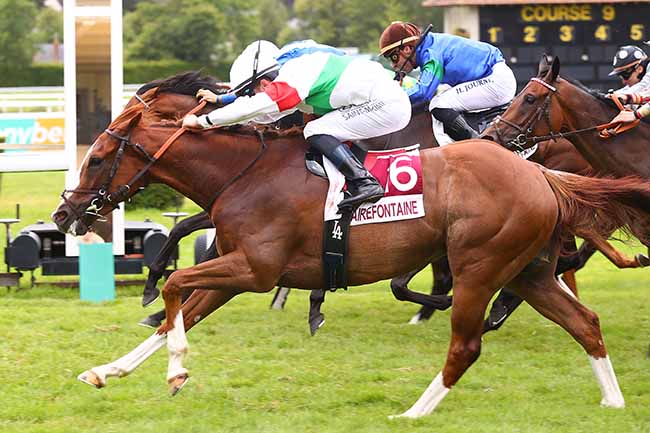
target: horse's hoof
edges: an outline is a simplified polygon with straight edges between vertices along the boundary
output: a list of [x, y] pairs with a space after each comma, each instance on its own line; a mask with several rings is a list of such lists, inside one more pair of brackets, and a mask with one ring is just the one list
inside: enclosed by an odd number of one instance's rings
[[80, 375], [76, 378], [82, 382], [95, 387], [99, 389], [106, 385], [105, 381], [101, 379], [98, 375], [91, 370], [89, 370], [80, 374]]
[[624, 400], [621, 395], [621, 397], [619, 398], [615, 398], [611, 400], [606, 399], [602, 399], [600, 403], [600, 407], [615, 408], [620, 409], [625, 408], [625, 404]]
[[409, 320], [408, 324], [413, 325], [415, 325], [421, 323], [421, 316], [420, 312], [418, 312]]
[[309, 323], [311, 336], [313, 336], [316, 334], [317, 330], [323, 326], [325, 322], [324, 316], [321, 312], [316, 318], [312, 319], [310, 319]]
[[637, 254], [635, 258], [640, 267], [646, 267], [650, 265], [650, 258], [647, 256], [643, 254]]
[[156, 329], [161, 326], [162, 322], [161, 321], [156, 319], [151, 316], [149, 316], [145, 318], [138, 322], [138, 325], [145, 327]]
[[145, 287], [142, 298], [142, 307], [146, 307], [154, 302], [158, 298], [160, 293], [159, 289], [155, 288], [151, 288]]
[[189, 381], [189, 376], [187, 373], [183, 373], [172, 378], [168, 380], [169, 390], [171, 396], [175, 396], [185, 385]]

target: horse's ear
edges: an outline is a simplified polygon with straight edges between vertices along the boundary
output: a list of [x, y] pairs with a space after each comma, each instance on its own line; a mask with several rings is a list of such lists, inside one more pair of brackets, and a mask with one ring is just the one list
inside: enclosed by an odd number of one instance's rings
[[550, 82], [554, 82], [557, 78], [559, 74], [560, 66], [560, 61], [558, 57], [554, 57], [554, 58], [551, 65], [550, 80], [547, 80]]
[[140, 111], [129, 121], [128, 126], [126, 130], [129, 131], [137, 125], [140, 120], [142, 116], [142, 111]]
[[545, 52], [541, 57], [538, 68], [538, 78], [544, 77], [547, 73], [549, 69], [548, 55]]

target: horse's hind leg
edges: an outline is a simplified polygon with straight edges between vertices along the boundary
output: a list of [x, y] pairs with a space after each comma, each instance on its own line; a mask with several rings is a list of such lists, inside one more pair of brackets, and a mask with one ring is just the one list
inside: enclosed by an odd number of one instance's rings
[[603, 341], [598, 316], [579, 302], [571, 293], [564, 290], [552, 275], [536, 276], [525, 276], [521, 275], [508, 286], [527, 301], [530, 305], [547, 318], [564, 328], [587, 352], [592, 368], [600, 386], [602, 396], [601, 405], [609, 407], [623, 408], [625, 403]]
[[442, 371], [434, 379], [416, 403], [399, 417], [417, 418], [431, 413], [444, 398], [455, 383], [480, 355], [483, 317], [490, 299], [495, 291], [485, 290], [471, 286], [464, 286], [455, 282], [451, 319], [452, 334], [446, 362]]

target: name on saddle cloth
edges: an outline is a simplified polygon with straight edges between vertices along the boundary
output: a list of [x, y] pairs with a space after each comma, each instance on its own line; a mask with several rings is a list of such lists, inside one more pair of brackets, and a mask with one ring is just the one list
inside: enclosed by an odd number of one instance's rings
[[[409, 147], [384, 151], [369, 151], [364, 161], [364, 165], [375, 177], [385, 190], [385, 197], [373, 204], [368, 203], [361, 206], [355, 211], [352, 217], [351, 225], [357, 225], [404, 220], [418, 218], [425, 216], [423, 201], [422, 173], [418, 144]], [[337, 212], [337, 206], [343, 196], [342, 189], [343, 183], [341, 174], [335, 169], [338, 180], [333, 179], [330, 170], [333, 166], [326, 167], [330, 180], [330, 189], [325, 209], [325, 221], [341, 218]]]

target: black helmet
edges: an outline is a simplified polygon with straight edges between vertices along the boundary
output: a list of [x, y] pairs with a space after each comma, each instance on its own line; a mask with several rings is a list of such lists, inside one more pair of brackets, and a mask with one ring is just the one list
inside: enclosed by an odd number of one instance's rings
[[635, 66], [648, 57], [640, 47], [629, 45], [631, 46], [623, 46], [619, 48], [613, 60], [613, 70], [609, 74], [609, 76], [617, 75], [624, 71]]

